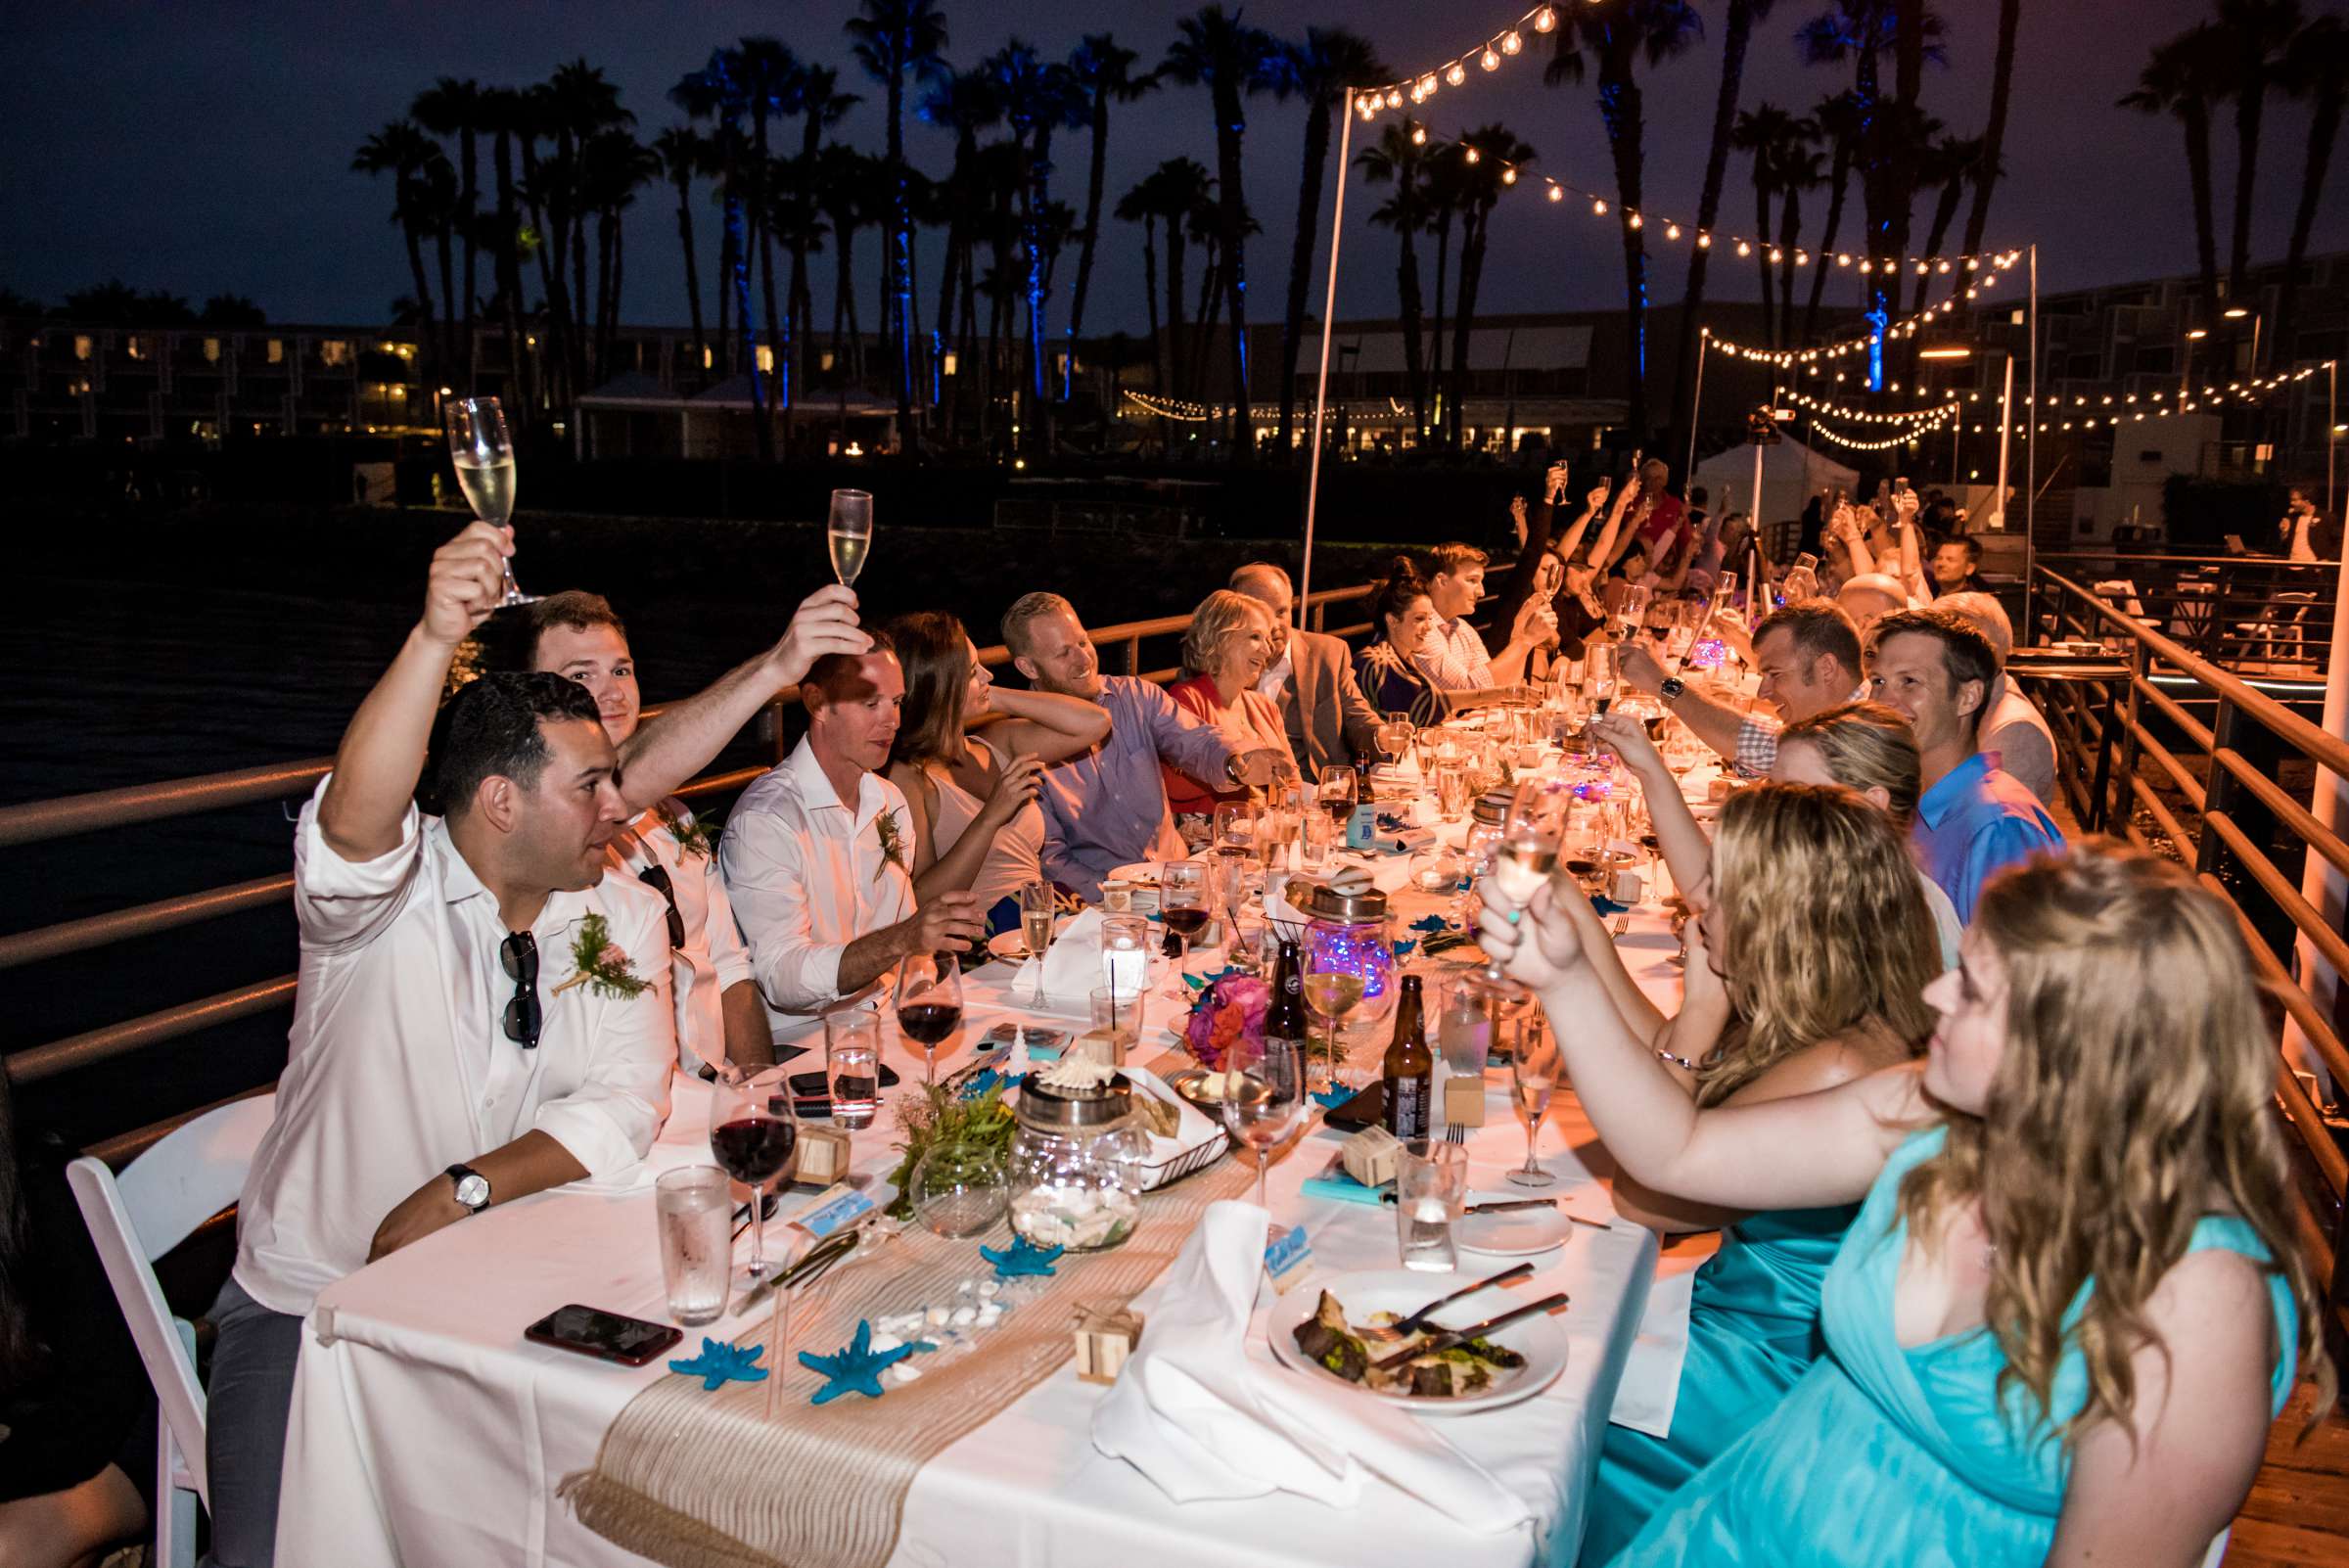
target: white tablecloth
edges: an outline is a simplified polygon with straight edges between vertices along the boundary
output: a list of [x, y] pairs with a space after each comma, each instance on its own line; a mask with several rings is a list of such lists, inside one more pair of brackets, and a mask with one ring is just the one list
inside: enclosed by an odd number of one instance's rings
[[[554, 1492], [565, 1475], [590, 1466], [604, 1432], [631, 1398], [667, 1372], [662, 1360], [632, 1370], [525, 1342], [522, 1328], [566, 1302], [666, 1319], [649, 1183], [619, 1192], [562, 1188], [495, 1208], [366, 1268], [325, 1291], [304, 1332], [285, 1462], [278, 1559], [290, 1565], [639, 1564], [646, 1560], [583, 1530]], [[898, 1564], [1120, 1564], [1127, 1568], [1424, 1561], [1458, 1568], [1573, 1561], [1582, 1536], [1584, 1493], [1655, 1268], [1656, 1237], [1621, 1222], [1605, 1232], [1578, 1225], [1562, 1249], [1540, 1257], [1535, 1289], [1568, 1291], [1569, 1367], [1543, 1394], [1506, 1409], [1443, 1421], [1443, 1432], [1554, 1523], [1546, 1541], [1464, 1536], [1434, 1513], [1383, 1489], [1348, 1512], [1288, 1496], [1178, 1508], [1132, 1469], [1094, 1453], [1086, 1435], [1099, 1391], [1063, 1369], [922, 1469], [905, 1502]], [[1269, 1199], [1277, 1219], [1310, 1226], [1318, 1273], [1395, 1266], [1395, 1229], [1388, 1211], [1303, 1196], [1299, 1184], [1326, 1165], [1336, 1135], [1313, 1133], [1272, 1169]], [[1475, 1191], [1515, 1197], [1503, 1174], [1523, 1157], [1524, 1141], [1498, 1074], [1489, 1081], [1489, 1125], [1470, 1143]], [[1543, 1139], [1544, 1164], [1567, 1184], [1590, 1182], [1592, 1135], [1571, 1099], [1561, 1097]], [[707, 1161], [705, 1099], [686, 1082], [651, 1168]], [[1626, 945], [1636, 977], [1662, 995], [1678, 992], [1659, 915], [1643, 908]], [[966, 1041], [1004, 1014], [1006, 966], [992, 965], [966, 980]], [[858, 1169], [887, 1171], [894, 1124], [886, 1109], [875, 1129], [855, 1136]], [[893, 1066], [917, 1084], [922, 1066], [884, 1030]], [[1252, 1330], [1251, 1353], [1270, 1361], [1262, 1335], [1268, 1284]], [[724, 1319], [687, 1334], [730, 1337], [748, 1326]]]

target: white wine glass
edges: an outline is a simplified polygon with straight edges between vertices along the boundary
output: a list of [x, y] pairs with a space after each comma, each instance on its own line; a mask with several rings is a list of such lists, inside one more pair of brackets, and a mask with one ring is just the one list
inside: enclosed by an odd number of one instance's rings
[[1310, 1011], [1324, 1023], [1326, 1043], [1323, 1062], [1330, 1086], [1339, 1084], [1342, 1058], [1338, 1031], [1364, 1000], [1367, 983], [1353, 959], [1321, 945], [1308, 943], [1301, 988]]
[[[494, 397], [454, 399], [444, 404], [444, 421], [456, 478], [477, 519], [501, 529], [510, 525], [516, 498], [516, 465], [514, 451], [500, 401]], [[501, 607], [534, 602], [536, 597], [520, 591], [509, 563], [504, 570]]]
[[1253, 1149], [1256, 1165], [1256, 1203], [1266, 1208], [1266, 1176], [1276, 1150], [1296, 1132], [1308, 1110], [1306, 1064], [1297, 1041], [1267, 1038], [1261, 1042], [1235, 1041], [1221, 1062], [1223, 1092], [1220, 1106], [1224, 1123], [1234, 1139]]
[[1560, 1054], [1556, 1040], [1543, 1024], [1538, 1011], [1520, 1019], [1511, 1063], [1512, 1103], [1529, 1135], [1525, 1166], [1507, 1174], [1513, 1184], [1535, 1188], [1551, 1186], [1557, 1178], [1538, 1165], [1537, 1152], [1542, 1127], [1561, 1074]]
[[827, 530], [827, 540], [830, 558], [836, 576], [842, 585], [852, 587], [867, 559], [872, 530], [872, 498], [869, 492], [853, 489], [836, 489], [831, 494]]

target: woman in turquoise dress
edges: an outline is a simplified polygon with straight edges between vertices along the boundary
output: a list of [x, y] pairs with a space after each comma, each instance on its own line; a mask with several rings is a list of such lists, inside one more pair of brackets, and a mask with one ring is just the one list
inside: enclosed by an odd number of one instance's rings
[[[1929, 915], [1907, 848], [1880, 812], [1845, 790], [1743, 791], [1725, 806], [1708, 863], [1686, 895], [1702, 911], [1690, 928], [1683, 1007], [1669, 1022], [1638, 991], [1587, 900], [1568, 909], [1618, 1021], [1645, 1041], [1700, 1106], [1747, 1104], [1812, 1092], [1912, 1058], [1933, 1024], [1920, 992], [1941, 968]], [[1756, 1212], [1688, 1204], [1617, 1176], [1617, 1211], [1663, 1232], [1722, 1228], [1722, 1249], [1697, 1271], [1673, 1422], [1664, 1438], [1609, 1425], [1589, 1504], [1581, 1563], [1595, 1568], [1619, 1553], [1665, 1499], [1779, 1404], [1819, 1354], [1819, 1289], [1856, 1205]]]
[[1487, 949], [1539, 994], [1553, 1020], [1582, 1104], [1618, 1161], [1652, 1186], [1701, 1201], [1814, 1207], [1865, 1199], [1830, 1268], [1822, 1305], [1827, 1352], [1774, 1409], [1668, 1500], [1616, 1561], [1636, 1568], [1684, 1563], [1812, 1565], [2197, 1564], [2242, 1505], [2297, 1367], [2318, 1378], [2320, 1414], [2332, 1401], [2311, 1271], [2287, 1214], [2287, 1176], [2272, 1106], [2275, 1058], [2234, 917], [2177, 864], [2103, 840], [2005, 870], [1985, 889], [1957, 968], [1927, 990], [1939, 1021], [1925, 1059], [1812, 1095], [1749, 1106], [1696, 1107], [1630, 1031], [1603, 1027], [1602, 994], [1572, 925], [1547, 887], [1520, 908], [1489, 890], [1479, 928]]

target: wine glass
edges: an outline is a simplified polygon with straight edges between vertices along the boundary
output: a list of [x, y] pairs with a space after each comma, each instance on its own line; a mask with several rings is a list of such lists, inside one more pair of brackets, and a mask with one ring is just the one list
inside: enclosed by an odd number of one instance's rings
[[1518, 1024], [1516, 1045], [1510, 1056], [1512, 1103], [1529, 1135], [1525, 1166], [1507, 1174], [1513, 1184], [1534, 1188], [1550, 1187], [1557, 1178], [1538, 1165], [1536, 1156], [1542, 1126], [1561, 1073], [1559, 1046], [1543, 1023], [1538, 1012], [1531, 1011]]
[[[500, 529], [511, 524], [517, 486], [515, 455], [500, 402], [495, 396], [450, 400], [444, 406], [444, 421], [456, 477], [471, 508], [479, 519]], [[501, 607], [534, 602], [537, 596], [522, 593], [508, 564], [504, 570]]]
[[1319, 806], [1326, 810], [1335, 821], [1342, 824], [1350, 817], [1359, 796], [1359, 782], [1356, 769], [1344, 766], [1331, 766], [1323, 770], [1318, 781], [1317, 798]]
[[1204, 931], [1208, 920], [1206, 864], [1196, 859], [1166, 862], [1161, 875], [1160, 916], [1169, 933], [1171, 955], [1176, 958], [1178, 967], [1188, 952], [1189, 943]]
[[1219, 853], [1242, 855], [1253, 850], [1258, 809], [1252, 803], [1243, 801], [1218, 804], [1214, 813], [1216, 847]]
[[772, 1066], [750, 1075], [729, 1063], [713, 1084], [710, 1117], [710, 1139], [713, 1155], [730, 1177], [752, 1189], [752, 1249], [747, 1267], [732, 1277], [735, 1288], [746, 1291], [772, 1271], [763, 1250], [763, 1211], [769, 1186], [791, 1171], [797, 1146], [798, 1125], [786, 1069]]
[[1376, 744], [1382, 756], [1392, 762], [1399, 763], [1411, 747], [1414, 735], [1412, 727], [1406, 720], [1390, 719], [1379, 724], [1375, 732]]
[[1611, 643], [1594, 641], [1589, 645], [1586, 656], [1587, 691], [1595, 713], [1602, 715], [1606, 713], [1617, 691], [1617, 646]]
[[925, 1055], [925, 1084], [934, 1085], [936, 1058], [940, 1047], [957, 1031], [963, 1013], [958, 960], [951, 954], [916, 953], [900, 961], [894, 991], [894, 1005], [901, 1037], [919, 1043]]
[[1298, 1130], [1308, 1109], [1306, 1066], [1296, 1041], [1269, 1038], [1259, 1041], [1235, 1040], [1223, 1058], [1221, 1116], [1233, 1138], [1253, 1149], [1256, 1162], [1256, 1203], [1266, 1208], [1266, 1175], [1275, 1150]]
[[1628, 641], [1638, 634], [1644, 623], [1645, 613], [1650, 599], [1650, 590], [1646, 587], [1627, 584], [1622, 589], [1616, 617], [1620, 631], [1620, 640]]
[[827, 540], [830, 557], [836, 576], [842, 585], [852, 587], [867, 558], [872, 528], [872, 498], [869, 492], [853, 489], [836, 489], [831, 494], [827, 530]]
[[1337, 952], [1309, 942], [1304, 962], [1303, 991], [1309, 1009], [1324, 1023], [1326, 1043], [1322, 1060], [1328, 1079], [1336, 1081], [1341, 1057], [1338, 1041], [1339, 1029], [1363, 1001], [1366, 986], [1363, 975], [1346, 966], [1348, 960]]
[[[1523, 909], [1555, 868], [1575, 800], [1573, 785], [1566, 777], [1551, 775], [1529, 778], [1518, 785], [1503, 823], [1501, 838], [1494, 853], [1491, 876], [1494, 885], [1515, 909]], [[1530, 993], [1507, 976], [1497, 958], [1465, 974], [1457, 984], [1485, 1007], [1496, 1032], [1505, 1017], [1527, 1005]]]
[[1042, 981], [1044, 962], [1054, 937], [1056, 902], [1053, 887], [1048, 881], [1036, 880], [1022, 884], [1019, 893], [1023, 938], [1028, 950], [1036, 959], [1036, 976], [1031, 1006], [1040, 1010], [1044, 1005]]

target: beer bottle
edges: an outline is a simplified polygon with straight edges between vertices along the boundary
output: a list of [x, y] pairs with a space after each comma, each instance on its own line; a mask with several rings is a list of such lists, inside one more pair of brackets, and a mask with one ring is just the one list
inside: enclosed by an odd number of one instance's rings
[[1383, 1122], [1387, 1130], [1399, 1139], [1407, 1141], [1432, 1137], [1433, 1056], [1425, 1036], [1420, 976], [1405, 975], [1394, 1020], [1394, 1031], [1383, 1061]]
[[1266, 1042], [1295, 1045], [1303, 1061], [1309, 1043], [1308, 1021], [1303, 999], [1302, 954], [1299, 944], [1292, 940], [1281, 940], [1279, 945], [1264, 1028]]

